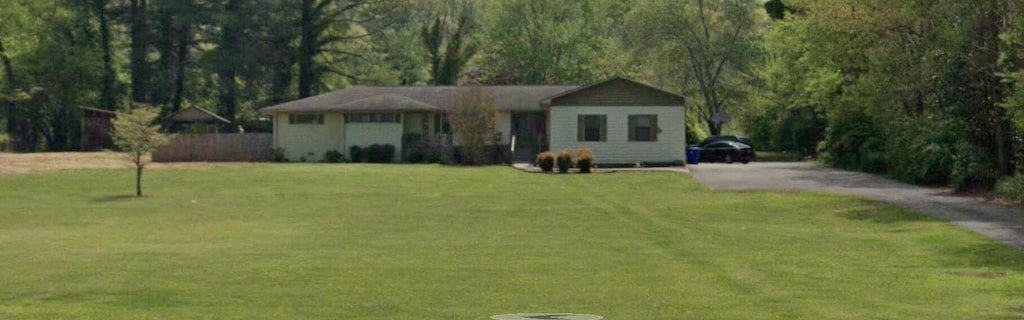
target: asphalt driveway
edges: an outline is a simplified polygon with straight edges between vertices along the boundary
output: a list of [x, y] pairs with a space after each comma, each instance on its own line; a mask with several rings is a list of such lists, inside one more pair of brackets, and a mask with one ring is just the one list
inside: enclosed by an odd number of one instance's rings
[[919, 187], [892, 181], [876, 175], [827, 168], [814, 163], [755, 163], [746, 164], [701, 164], [688, 167], [692, 176], [713, 190], [757, 190], [812, 191], [865, 197], [917, 211], [945, 220], [1011, 246], [1024, 249], [1024, 210], [992, 204], [978, 199], [952, 195], [948, 190]]

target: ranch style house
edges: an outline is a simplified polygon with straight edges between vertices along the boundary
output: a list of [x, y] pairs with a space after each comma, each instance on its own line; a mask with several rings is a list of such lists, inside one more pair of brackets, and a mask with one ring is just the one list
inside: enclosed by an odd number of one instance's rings
[[[685, 161], [686, 136], [685, 132], [686, 108], [690, 103], [689, 99], [631, 79], [616, 77], [588, 85], [507, 85], [483, 86], [494, 98], [497, 110], [494, 143], [496, 150], [507, 151], [508, 160], [531, 163], [540, 151], [588, 148], [594, 153], [597, 164], [676, 163]], [[467, 90], [468, 86], [354, 86], [349, 88], [264, 108], [262, 112], [271, 114], [273, 122], [273, 147], [281, 149], [288, 160], [319, 161], [327, 151], [336, 151], [347, 154], [352, 146], [391, 145], [395, 148], [394, 162], [421, 160], [426, 154], [438, 153], [446, 157], [460, 142], [453, 136], [447, 113], [451, 98]]]

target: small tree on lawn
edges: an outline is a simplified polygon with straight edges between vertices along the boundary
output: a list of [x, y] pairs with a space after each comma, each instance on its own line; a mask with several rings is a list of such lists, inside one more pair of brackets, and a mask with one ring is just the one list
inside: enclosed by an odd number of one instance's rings
[[451, 97], [448, 113], [453, 133], [461, 141], [463, 164], [475, 165], [485, 163], [488, 155], [487, 145], [493, 141], [495, 132], [496, 104], [492, 92], [479, 86], [473, 86], [460, 93], [456, 93]]
[[143, 169], [147, 163], [145, 155], [170, 142], [170, 137], [160, 132], [160, 125], [154, 123], [160, 112], [155, 108], [150, 106], [137, 106], [128, 113], [119, 114], [112, 122], [113, 126], [113, 139], [116, 146], [127, 155], [129, 160], [136, 166], [136, 196], [142, 197], [141, 178]]

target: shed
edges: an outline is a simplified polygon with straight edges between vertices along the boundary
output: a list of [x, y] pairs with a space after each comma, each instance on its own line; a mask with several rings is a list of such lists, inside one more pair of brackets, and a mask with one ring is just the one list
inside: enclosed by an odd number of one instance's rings
[[82, 151], [99, 151], [105, 149], [110, 149], [114, 148], [112, 136], [112, 119], [117, 117], [117, 112], [108, 110], [81, 106], [78, 108], [82, 111], [81, 124], [82, 131], [80, 144]]
[[193, 106], [182, 109], [170, 117], [171, 124], [169, 129], [173, 132], [210, 133], [219, 133], [221, 127], [230, 127], [233, 123], [231, 121], [203, 108]]

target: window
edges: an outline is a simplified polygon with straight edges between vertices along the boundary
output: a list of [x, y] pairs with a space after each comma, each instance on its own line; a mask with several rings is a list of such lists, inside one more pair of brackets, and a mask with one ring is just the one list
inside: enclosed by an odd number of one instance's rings
[[399, 114], [395, 113], [355, 113], [346, 115], [345, 119], [346, 123], [400, 123], [400, 118]]
[[434, 134], [447, 134], [451, 133], [451, 126], [449, 118], [447, 114], [436, 114], [434, 118]]
[[289, 124], [324, 124], [324, 114], [290, 114], [289, 117]]
[[629, 141], [657, 141], [657, 136], [660, 130], [657, 125], [657, 115], [630, 115], [628, 120], [629, 130]]
[[578, 115], [578, 141], [607, 141], [607, 115]]

